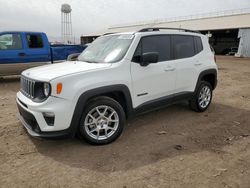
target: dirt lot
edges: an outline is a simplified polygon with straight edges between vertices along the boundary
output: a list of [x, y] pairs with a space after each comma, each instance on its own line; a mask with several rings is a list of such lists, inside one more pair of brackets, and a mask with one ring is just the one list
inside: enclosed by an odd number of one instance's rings
[[35, 139], [28, 135], [16, 118], [15, 94], [19, 88], [18, 78], [14, 78], [1, 80], [0, 87], [0, 187], [128, 187], [183, 187], [188, 188], [217, 187], [250, 188], [250, 59], [240, 59], [225, 57], [218, 57], [217, 61], [220, 70], [219, 83], [214, 95], [214, 100], [208, 111], [200, 114], [190, 111], [185, 103], [172, 106], [152, 113], [146, 114], [129, 121], [123, 135], [114, 143], [104, 146], [91, 146], [76, 139], [54, 140]]

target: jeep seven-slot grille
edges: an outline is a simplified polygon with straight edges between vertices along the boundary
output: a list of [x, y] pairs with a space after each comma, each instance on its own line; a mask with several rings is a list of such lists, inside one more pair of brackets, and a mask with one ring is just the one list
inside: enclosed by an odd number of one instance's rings
[[29, 98], [32, 98], [33, 99], [35, 95], [35, 81], [22, 76], [21, 77], [21, 92], [26, 96]]

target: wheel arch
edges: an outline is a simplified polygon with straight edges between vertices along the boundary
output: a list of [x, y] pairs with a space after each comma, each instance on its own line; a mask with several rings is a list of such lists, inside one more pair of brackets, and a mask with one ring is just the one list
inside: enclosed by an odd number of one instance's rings
[[83, 107], [92, 99], [101, 96], [106, 96], [111, 98], [115, 100], [120, 103], [120, 104], [124, 109], [124, 111], [126, 115], [126, 117], [129, 117], [132, 113], [133, 112], [132, 101], [131, 95], [129, 89], [126, 85], [112, 85], [110, 86], [106, 86], [98, 88], [92, 89], [81, 94], [76, 104], [71, 122], [70, 127], [70, 129], [72, 129], [73, 136], [74, 136], [77, 130], [77, 128], [80, 122], [81, 116], [83, 112], [84, 108]]
[[214, 91], [215, 87], [216, 89], [217, 83], [217, 70], [215, 69], [207, 69], [209, 70], [205, 70], [200, 73], [196, 84], [195, 91], [196, 92], [198, 88], [200, 83], [202, 82], [200, 81], [206, 81], [210, 83]]

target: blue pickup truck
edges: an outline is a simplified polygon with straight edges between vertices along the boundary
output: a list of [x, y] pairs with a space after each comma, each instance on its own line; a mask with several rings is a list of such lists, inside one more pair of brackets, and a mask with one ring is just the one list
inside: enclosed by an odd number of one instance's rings
[[11, 32], [0, 32], [0, 76], [14, 75], [18, 75], [25, 69], [46, 64], [54, 63], [66, 60], [69, 55], [77, 53], [81, 53], [87, 46], [75, 45], [50, 45], [47, 37], [45, 33], [39, 32], [27, 32], [13, 31]]

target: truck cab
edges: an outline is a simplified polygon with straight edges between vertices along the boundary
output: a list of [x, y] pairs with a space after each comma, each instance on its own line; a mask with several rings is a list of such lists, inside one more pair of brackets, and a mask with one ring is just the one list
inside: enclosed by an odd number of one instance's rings
[[75, 53], [79, 53], [84, 50], [84, 46], [76, 45], [63, 45], [51, 46], [45, 33], [41, 32], [34, 32], [14, 31], [9, 32], [0, 32], [0, 76], [13, 75], [18, 75], [24, 70], [29, 68], [46, 64], [49, 64], [54, 62], [66, 60], [69, 55]]

